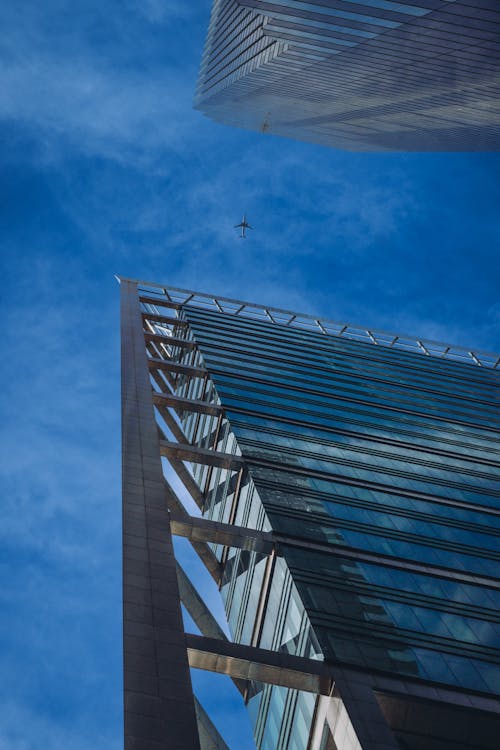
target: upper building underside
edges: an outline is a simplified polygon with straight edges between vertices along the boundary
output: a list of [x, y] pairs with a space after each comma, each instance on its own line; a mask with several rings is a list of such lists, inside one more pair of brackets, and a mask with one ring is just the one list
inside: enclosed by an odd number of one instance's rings
[[499, 146], [499, 95], [500, 7], [497, 0], [339, 0], [214, 0], [194, 106], [216, 121], [230, 125], [354, 151], [497, 151]]

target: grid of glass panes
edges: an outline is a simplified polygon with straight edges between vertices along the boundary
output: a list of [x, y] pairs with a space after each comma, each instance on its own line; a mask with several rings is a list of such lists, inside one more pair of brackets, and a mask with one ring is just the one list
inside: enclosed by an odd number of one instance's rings
[[[332, 554], [301, 555], [295, 546], [287, 550], [286, 560], [325, 657], [350, 664], [486, 692], [498, 692], [500, 619], [498, 613], [498, 566], [500, 450], [496, 441], [499, 423], [499, 373], [466, 365], [216, 313], [186, 308], [185, 313], [203, 356], [272, 527], [291, 536], [331, 544]], [[340, 557], [336, 545], [372, 553], [379, 562], [371, 564]], [[427, 573], [410, 573], [391, 563], [395, 560], [417, 560], [427, 567]], [[462, 584], [446, 576], [446, 568], [483, 578]]]

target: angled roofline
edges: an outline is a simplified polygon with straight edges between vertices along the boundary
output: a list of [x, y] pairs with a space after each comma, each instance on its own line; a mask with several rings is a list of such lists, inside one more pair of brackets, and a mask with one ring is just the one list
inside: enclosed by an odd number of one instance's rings
[[465, 363], [500, 371], [500, 354], [480, 349], [474, 349], [401, 333], [397, 334], [378, 329], [370, 328], [346, 322], [249, 302], [226, 297], [199, 292], [148, 281], [123, 277], [114, 275], [118, 282], [127, 281], [136, 283], [142, 293], [156, 294], [156, 290], [160, 290], [162, 297], [158, 297], [158, 304], [163, 298], [172, 304], [181, 306], [187, 304], [205, 309], [213, 309], [238, 316], [255, 318], [290, 327], [311, 330], [332, 336], [356, 340], [377, 345]]

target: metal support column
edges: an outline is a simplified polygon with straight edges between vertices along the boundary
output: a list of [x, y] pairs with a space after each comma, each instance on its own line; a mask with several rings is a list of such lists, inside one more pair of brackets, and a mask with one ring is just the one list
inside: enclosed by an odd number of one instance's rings
[[121, 280], [122, 404], [123, 516], [124, 688], [125, 750], [199, 750], [200, 746], [180, 604], [176, 570], [160, 456], [158, 433], [155, 421], [144, 336], [136, 283]]

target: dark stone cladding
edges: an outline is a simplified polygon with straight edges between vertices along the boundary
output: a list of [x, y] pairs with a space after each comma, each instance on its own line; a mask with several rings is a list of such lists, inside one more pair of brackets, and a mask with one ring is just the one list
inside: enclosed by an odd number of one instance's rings
[[152, 399], [136, 283], [121, 281], [122, 385], [123, 531], [123, 621], [124, 653], [124, 750], [196, 750], [200, 748], [182, 618], [160, 456], [158, 434], [154, 416]]

